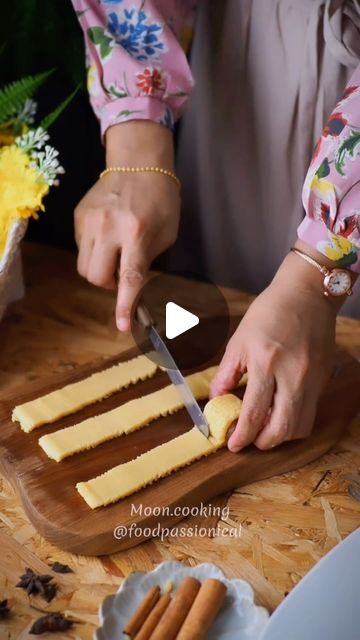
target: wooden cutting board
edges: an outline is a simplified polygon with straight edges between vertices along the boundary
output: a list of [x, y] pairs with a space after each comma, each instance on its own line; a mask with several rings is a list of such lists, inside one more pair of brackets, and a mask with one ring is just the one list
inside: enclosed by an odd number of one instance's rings
[[[125, 462], [191, 428], [191, 422], [185, 410], [158, 420], [141, 430], [103, 444], [95, 449], [78, 454], [58, 463], [49, 459], [37, 443], [40, 436], [111, 409], [126, 401], [156, 390], [169, 382], [165, 373], [159, 371], [155, 377], [115, 394], [101, 402], [86, 408], [49, 426], [41, 427], [28, 434], [23, 433], [19, 425], [11, 421], [11, 411], [15, 405], [48, 392], [136, 354], [135, 350], [106, 361], [100, 366], [85, 366], [70, 374], [58, 376], [46, 384], [35, 385], [0, 404], [0, 469], [15, 487], [20, 496], [29, 519], [41, 535], [64, 550], [87, 555], [104, 555], [134, 546], [146, 538], [146, 528], [154, 529], [159, 523], [166, 528], [181, 520], [179, 516], [168, 515], [161, 517], [132, 514], [133, 507], [169, 507], [170, 514], [175, 506], [195, 506], [234, 488], [297, 468], [315, 459], [327, 451], [335, 444], [350, 421], [360, 409], [360, 364], [344, 352], [338, 351], [334, 375], [321, 398], [314, 432], [307, 440], [287, 443], [270, 451], [262, 452], [251, 446], [239, 454], [233, 454], [224, 449], [197, 462], [115, 504], [92, 511], [74, 488], [78, 481], [87, 480], [118, 464]], [[138, 528], [136, 537], [127, 535], [118, 541], [114, 536], [114, 528], [120, 525], [129, 527], [133, 522]]]

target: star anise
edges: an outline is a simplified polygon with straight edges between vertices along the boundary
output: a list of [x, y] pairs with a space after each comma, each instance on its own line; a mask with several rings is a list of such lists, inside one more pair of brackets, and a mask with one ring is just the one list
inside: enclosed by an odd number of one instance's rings
[[0, 601], [0, 619], [4, 619], [8, 617], [10, 613], [10, 609], [7, 605], [8, 602], [7, 599], [3, 599], [5, 600]]
[[38, 635], [43, 633], [50, 632], [66, 631], [72, 627], [73, 622], [65, 618], [62, 613], [51, 613], [41, 617], [35, 621], [30, 630], [30, 634]]
[[60, 563], [56, 561], [52, 565], [52, 570], [58, 573], [63, 573], [61, 574], [69, 573], [73, 573], [73, 571], [68, 565]]
[[58, 588], [55, 583], [50, 584], [53, 578], [49, 575], [37, 575], [30, 568], [26, 568], [26, 573], [20, 576], [20, 581], [16, 585], [16, 587], [25, 589], [29, 595], [33, 595], [40, 594], [48, 603], [55, 597]]

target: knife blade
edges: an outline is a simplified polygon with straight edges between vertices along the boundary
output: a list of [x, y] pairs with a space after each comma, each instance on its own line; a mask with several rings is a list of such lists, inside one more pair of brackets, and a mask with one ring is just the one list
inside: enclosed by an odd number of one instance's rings
[[137, 320], [147, 332], [150, 340], [155, 350], [159, 356], [161, 365], [165, 370], [168, 376], [178, 391], [189, 414], [195, 426], [208, 438], [210, 433], [208, 423], [186, 380], [180, 371], [176, 363], [162, 338], [156, 328], [149, 312], [142, 303], [137, 306], [136, 316]]

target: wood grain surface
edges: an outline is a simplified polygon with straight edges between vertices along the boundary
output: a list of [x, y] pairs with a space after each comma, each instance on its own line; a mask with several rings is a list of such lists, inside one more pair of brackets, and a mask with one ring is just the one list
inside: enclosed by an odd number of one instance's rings
[[[13, 613], [8, 620], [0, 621], [0, 638], [30, 640], [29, 630], [33, 621], [45, 610], [63, 611], [77, 620], [73, 630], [56, 636], [76, 640], [90, 640], [98, 622], [98, 607], [104, 597], [116, 591], [124, 576], [135, 570], [150, 570], [163, 560], [176, 559], [192, 566], [209, 560], [220, 566], [228, 577], [242, 577], [253, 586], [257, 602], [272, 610], [322, 556], [343, 538], [360, 525], [360, 504], [350, 496], [349, 489], [359, 479], [360, 457], [360, 420], [356, 418], [333, 449], [312, 463], [291, 472], [278, 474], [270, 479], [252, 483], [212, 501], [213, 506], [221, 508], [221, 516], [188, 518], [184, 523], [187, 535], [168, 535], [162, 540], [154, 539], [127, 550], [103, 557], [93, 557], [65, 552], [43, 538], [28, 520], [16, 491], [4, 477], [0, 478], [0, 600], [7, 597]], [[118, 333], [113, 320], [114, 294], [89, 286], [76, 275], [75, 256], [59, 250], [27, 244], [24, 254], [27, 294], [25, 300], [13, 306], [0, 328], [0, 401], [7, 401], [11, 395], [20, 396], [27, 384], [42, 385], [55, 375], [67, 375], [85, 364], [101, 362], [133, 346], [131, 338]], [[48, 566], [55, 560], [68, 563], [74, 570], [74, 574], [53, 576], [60, 588], [58, 597], [50, 604], [13, 587], [26, 566], [40, 573], [52, 573]], [[339, 317], [337, 327], [338, 343], [360, 360], [360, 321]], [[231, 312], [238, 315], [243, 314], [252, 298], [244, 292], [224, 290]], [[196, 526], [216, 530], [215, 534], [194, 537], [190, 532]], [[234, 538], [228, 534], [241, 532], [241, 536]], [[338, 402], [350, 392], [347, 388]]]
[[[356, 391], [360, 388], [360, 364], [345, 354], [339, 352], [334, 371], [336, 375], [329, 384], [319, 405], [318, 415], [312, 435], [305, 440], [287, 443], [265, 453], [251, 446], [239, 454], [232, 454], [226, 448], [198, 461], [114, 504], [93, 510], [89, 507], [75, 489], [77, 482], [91, 479], [183, 433], [193, 426], [186, 410], [156, 420], [146, 427], [70, 457], [58, 463], [48, 458], [37, 442], [39, 437], [112, 409], [129, 400], [143, 396], [169, 384], [168, 376], [160, 371], [152, 378], [131, 386], [52, 424], [40, 427], [27, 434], [21, 430], [19, 424], [11, 421], [11, 412], [16, 405], [92, 374], [100, 367], [85, 366], [79, 371], [41, 385], [25, 386], [21, 395], [13, 396], [2, 402], [3, 409], [0, 415], [0, 469], [17, 489], [29, 519], [40, 534], [63, 550], [90, 555], [106, 555], [139, 544], [159, 527], [170, 527], [181, 519], [181, 507], [192, 507], [208, 501], [228, 491], [246, 484], [303, 466], [329, 450], [337, 441], [360, 407]], [[213, 322], [207, 323], [205, 318], [202, 322], [202, 331], [206, 343], [216, 332]], [[115, 537], [114, 531], [120, 524], [126, 532], [120, 540]], [[121, 359], [126, 360], [138, 354], [138, 350], [124, 353]], [[100, 369], [115, 364], [120, 359], [114, 358], [104, 362]], [[152, 514], [145, 516], [154, 507], [164, 510], [161, 516]], [[140, 513], [133, 508], [139, 505], [145, 510]], [[131, 524], [138, 530], [136, 537]]]

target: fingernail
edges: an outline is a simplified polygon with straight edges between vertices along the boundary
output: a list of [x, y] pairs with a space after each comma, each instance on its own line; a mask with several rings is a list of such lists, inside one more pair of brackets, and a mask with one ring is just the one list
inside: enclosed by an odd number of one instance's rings
[[117, 327], [120, 331], [124, 332], [128, 331], [129, 325], [129, 320], [125, 318], [121, 317], [116, 320]]
[[241, 447], [235, 445], [231, 445], [229, 441], [228, 445], [228, 449], [229, 447], [230, 452], [235, 453], [239, 453], [241, 451]]
[[232, 437], [230, 437], [228, 441], [228, 447], [230, 451], [234, 453], [238, 453], [241, 449], [241, 446], [237, 445], [235, 441], [234, 443]]

